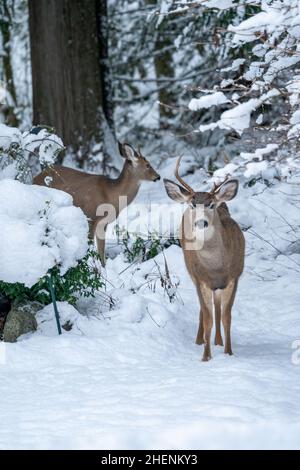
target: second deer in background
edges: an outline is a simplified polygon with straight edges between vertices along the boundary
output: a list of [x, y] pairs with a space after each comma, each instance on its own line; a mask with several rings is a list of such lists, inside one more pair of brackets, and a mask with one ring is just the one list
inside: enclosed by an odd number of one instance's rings
[[98, 210], [102, 206], [109, 205], [114, 209], [111, 213], [109, 223], [113, 222], [118, 216], [121, 210], [131, 203], [137, 194], [142, 181], [156, 181], [160, 179], [159, 175], [142, 155], [140, 151], [136, 151], [132, 146], [126, 143], [123, 144], [119, 143], [119, 151], [121, 155], [125, 160], [123, 168], [118, 178], [112, 179], [106, 176], [87, 173], [66, 167], [57, 165], [47, 169], [34, 178], [33, 183], [46, 186], [47, 178], [50, 182], [48, 186], [53, 188], [62, 190], [70, 194], [73, 198], [74, 205], [81, 208], [90, 221], [90, 236], [93, 240], [96, 234], [98, 251], [103, 267], [105, 264], [105, 235], [107, 224], [107, 218]]

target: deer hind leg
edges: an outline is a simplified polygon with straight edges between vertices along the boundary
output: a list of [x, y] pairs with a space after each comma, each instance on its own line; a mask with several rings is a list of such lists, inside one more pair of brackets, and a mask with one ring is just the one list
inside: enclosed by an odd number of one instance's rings
[[225, 346], [224, 353], [231, 355], [233, 354], [231, 346], [231, 311], [235, 296], [237, 288], [237, 281], [233, 279], [222, 292], [222, 320], [225, 336]]
[[197, 336], [195, 342], [197, 345], [201, 345], [204, 344], [204, 334], [203, 317], [203, 313], [201, 308], [200, 307], [199, 322], [199, 326]]
[[212, 299], [213, 297], [212, 290], [205, 285], [200, 285], [199, 288], [200, 297], [201, 309], [203, 316], [204, 341], [204, 351], [202, 361], [207, 361], [211, 359], [211, 349], [210, 344], [211, 332], [213, 324], [213, 303]]
[[221, 333], [221, 292], [219, 291], [214, 291], [213, 296], [214, 301], [215, 317], [215, 337], [214, 344], [217, 345], [223, 346], [223, 341]]

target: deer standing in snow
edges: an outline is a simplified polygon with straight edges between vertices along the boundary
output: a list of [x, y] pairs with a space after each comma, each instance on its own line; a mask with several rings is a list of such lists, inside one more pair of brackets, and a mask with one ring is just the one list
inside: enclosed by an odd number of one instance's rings
[[[96, 175], [57, 165], [47, 169], [34, 178], [33, 183], [38, 185], [49, 186], [56, 189], [62, 190], [70, 194], [73, 198], [74, 205], [81, 208], [90, 221], [90, 236], [93, 240], [96, 233], [98, 251], [103, 267], [105, 264], [105, 233], [107, 225], [107, 218], [103, 214], [99, 214], [99, 207], [109, 205], [113, 208], [113, 217], [110, 216], [109, 223], [117, 218], [121, 210], [132, 202], [138, 191], [142, 181], [156, 181], [160, 179], [159, 175], [142, 155], [139, 151], [134, 150], [132, 146], [126, 143], [123, 144], [119, 143], [119, 151], [121, 155], [125, 160], [123, 168], [118, 178], [112, 179], [103, 175]], [[50, 184], [46, 183], [50, 180]]]
[[180, 231], [181, 244], [187, 269], [196, 287], [200, 303], [200, 316], [198, 333], [196, 339], [196, 344], [204, 344], [203, 361], [208, 361], [211, 357], [210, 339], [213, 322], [213, 309], [215, 313], [215, 345], [224, 345], [221, 333], [221, 317], [225, 335], [225, 354], [232, 355], [231, 340], [231, 311], [237, 288], [239, 278], [243, 271], [244, 263], [245, 239], [239, 226], [231, 217], [226, 202], [234, 198], [238, 190], [238, 180], [226, 178], [221, 184], [217, 185], [209, 192], [196, 192], [184, 182], [178, 173], [180, 162], [180, 157], [176, 164], [175, 176], [181, 185], [164, 178], [165, 187], [169, 197], [177, 202], [188, 203], [188, 207], [183, 216]]

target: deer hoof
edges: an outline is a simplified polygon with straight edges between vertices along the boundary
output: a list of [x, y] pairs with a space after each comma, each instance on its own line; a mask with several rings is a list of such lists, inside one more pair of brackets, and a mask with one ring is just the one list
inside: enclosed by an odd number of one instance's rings
[[223, 343], [223, 340], [221, 336], [216, 336], [214, 342], [215, 345], [221, 346], [225, 345]]
[[209, 356], [205, 356], [202, 358], [202, 362], [207, 362], [211, 360], [211, 357]]
[[204, 353], [202, 358], [202, 362], [207, 362], [212, 359], [212, 356], [209, 354]]
[[195, 339], [195, 344], [200, 345], [204, 344], [204, 339], [200, 337], [197, 336], [196, 341]]
[[225, 348], [224, 354], [226, 354], [232, 356], [233, 354], [233, 353], [231, 349], [230, 350], [226, 350]]

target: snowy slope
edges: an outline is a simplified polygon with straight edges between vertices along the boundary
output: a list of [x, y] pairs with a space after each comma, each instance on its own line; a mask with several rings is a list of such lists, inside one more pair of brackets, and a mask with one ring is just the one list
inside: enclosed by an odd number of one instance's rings
[[[300, 357], [292, 343], [300, 338], [299, 305], [300, 255], [294, 253], [294, 243], [299, 237], [299, 189], [292, 184], [281, 183], [269, 189], [259, 184], [241, 191], [230, 207], [235, 218], [245, 227], [252, 226], [245, 233], [247, 244], [246, 268], [240, 283], [233, 311], [232, 333], [234, 357], [225, 357], [222, 348], [214, 346], [212, 362], [201, 363], [201, 347], [194, 345], [199, 311], [197, 294], [185, 269], [180, 247], [171, 246], [165, 253], [172, 279], [180, 281], [175, 302], [170, 303], [157, 277], [157, 268], [153, 260], [129, 267], [120, 255], [108, 262], [105, 275], [107, 280], [106, 292], [90, 302], [81, 301], [78, 307], [83, 315], [63, 304], [59, 306], [64, 321], [70, 319], [75, 327], [58, 338], [51, 309], [47, 308], [39, 314], [39, 331], [22, 338], [17, 344], [6, 344], [6, 362], [1, 365], [0, 448], [48, 448], [300, 448]], [[167, 202], [161, 185], [144, 185], [137, 202], [160, 201]], [[155, 260], [163, 272], [165, 260], [160, 253]], [[108, 310], [109, 294], [115, 300], [115, 309]], [[197, 181], [197, 174], [187, 179], [191, 184]], [[145, 282], [145, 275], [150, 272], [151, 282]]]

